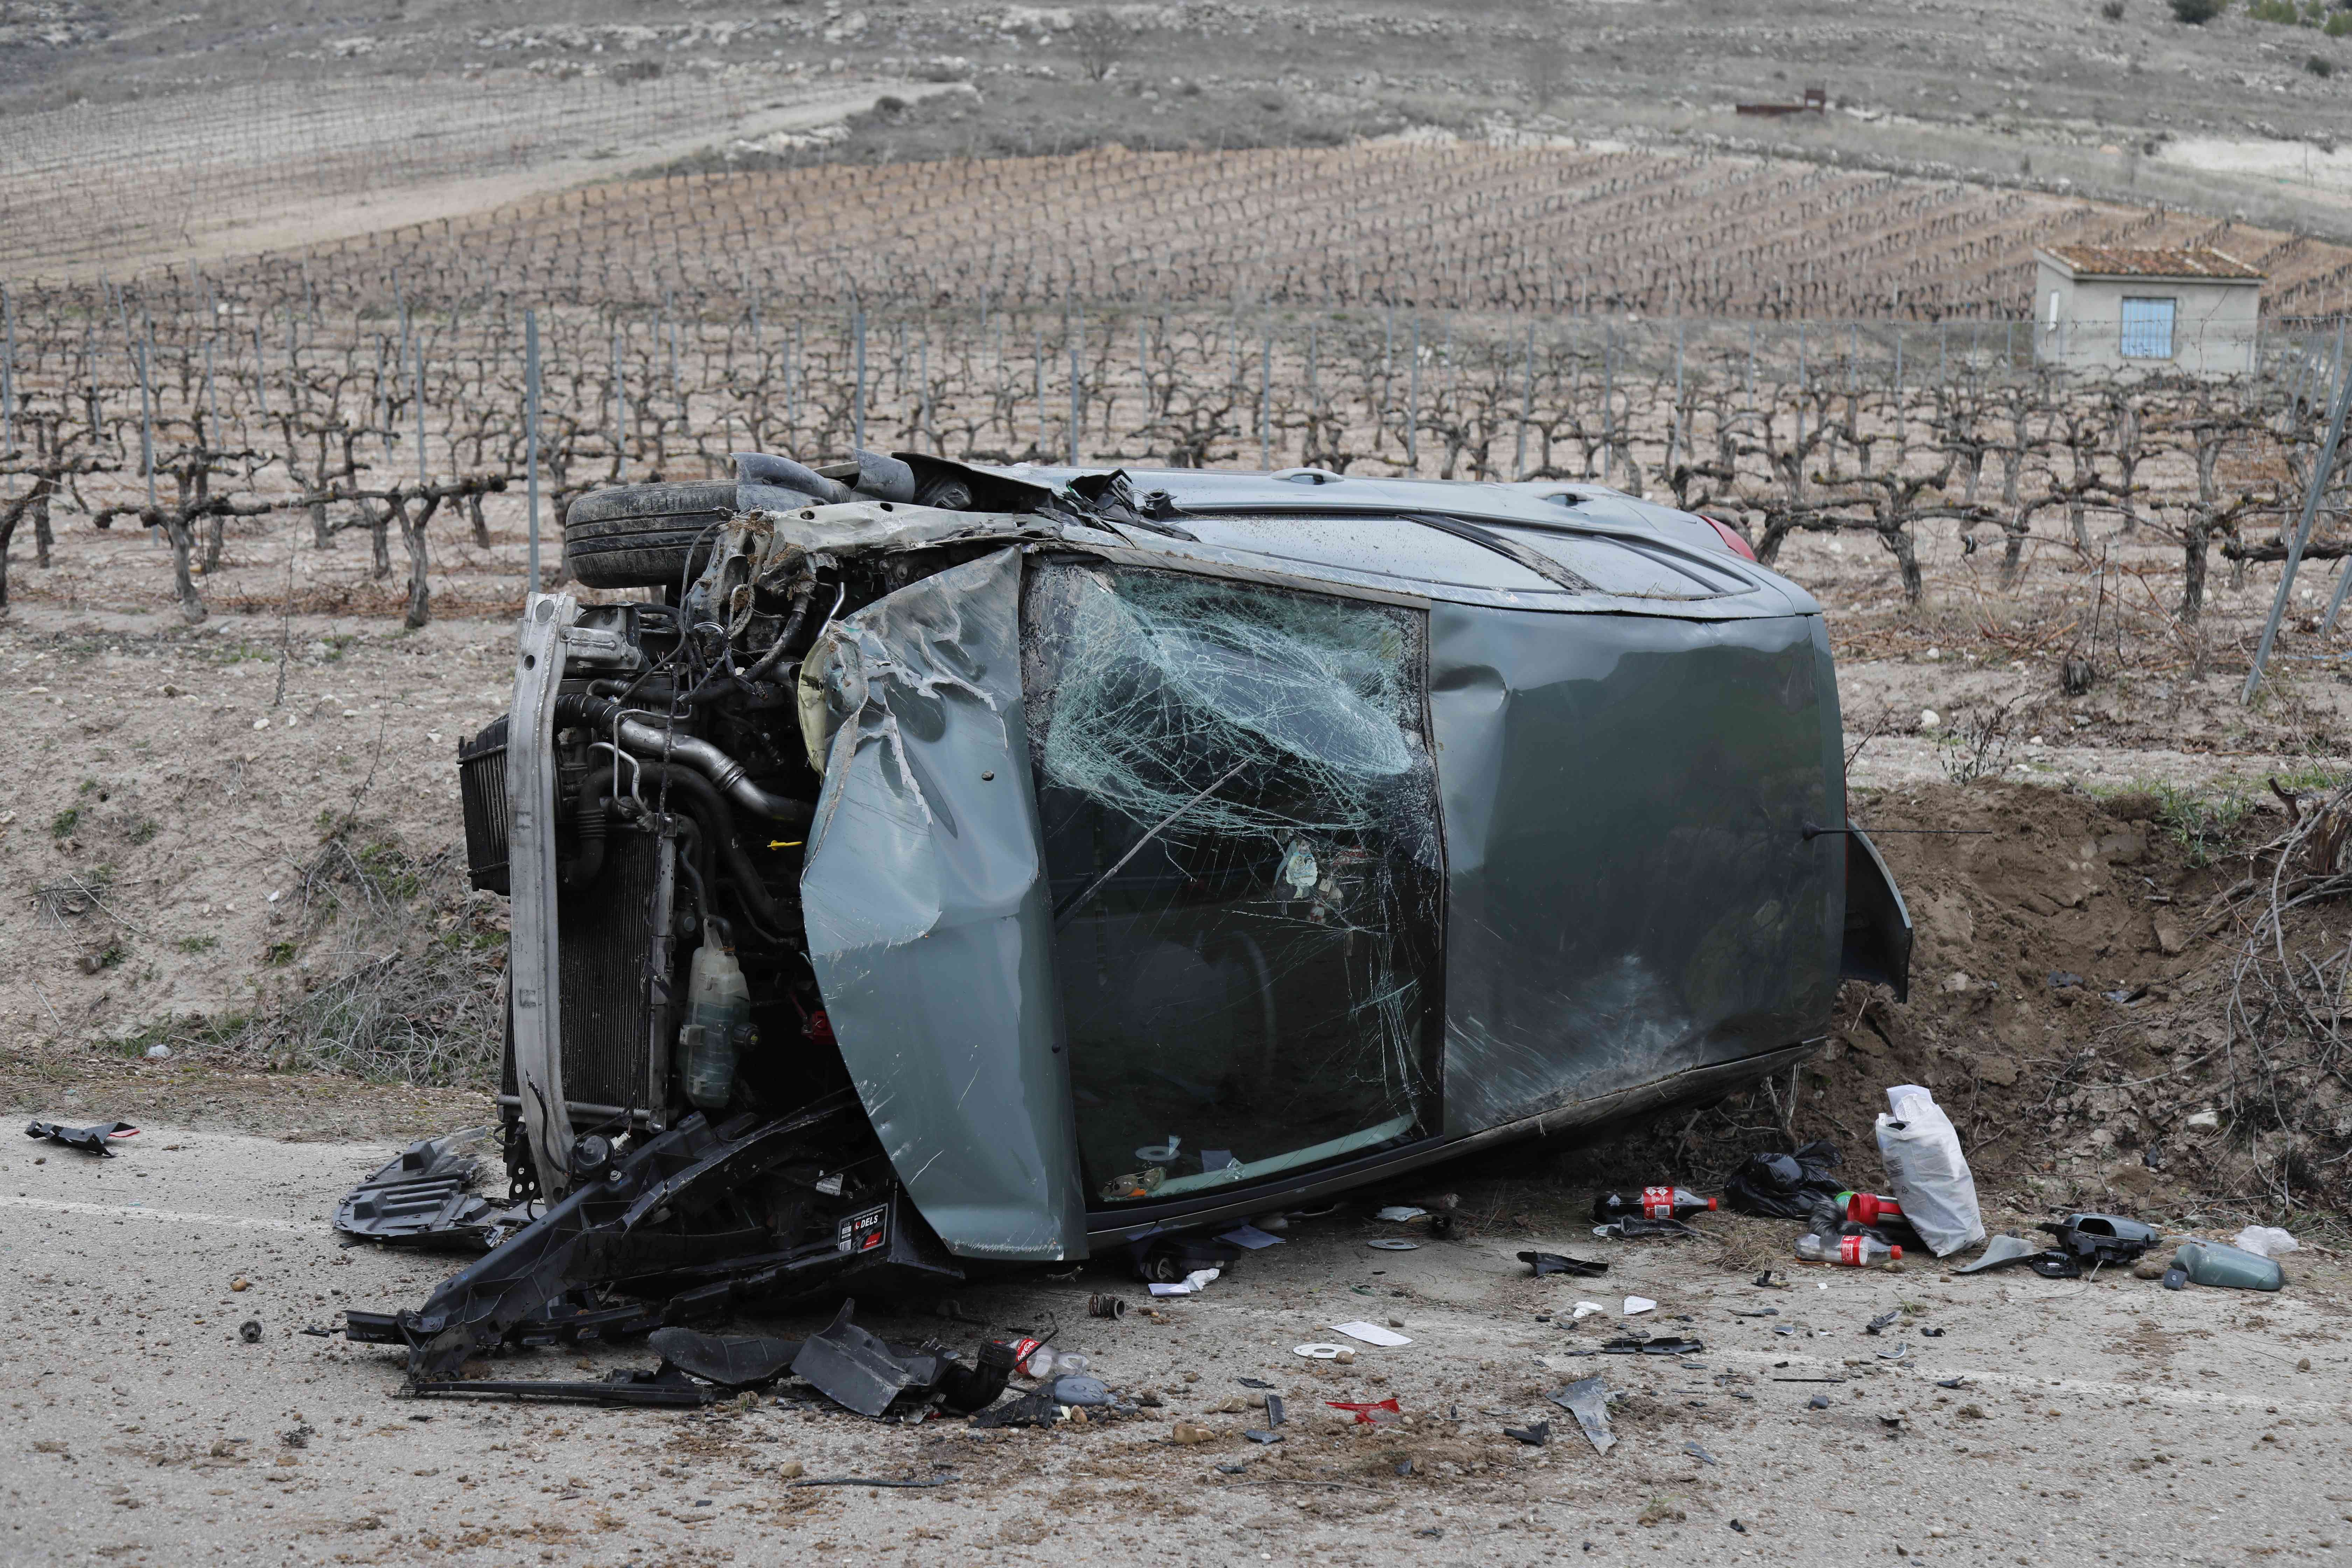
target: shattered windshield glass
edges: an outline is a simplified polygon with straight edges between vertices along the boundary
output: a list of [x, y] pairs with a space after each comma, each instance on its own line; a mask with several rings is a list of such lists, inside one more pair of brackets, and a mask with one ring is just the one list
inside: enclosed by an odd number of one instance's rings
[[1390, 1145], [1436, 1127], [1441, 879], [1435, 787], [1423, 722], [1424, 620], [1412, 610], [1160, 572], [1039, 562], [1027, 586], [1024, 689], [1056, 931], [1055, 952], [1084, 1174], [1092, 1203], [1178, 1197]]

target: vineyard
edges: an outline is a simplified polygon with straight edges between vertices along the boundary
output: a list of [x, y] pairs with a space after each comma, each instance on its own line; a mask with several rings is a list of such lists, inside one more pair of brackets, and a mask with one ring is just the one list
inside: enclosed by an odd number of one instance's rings
[[[724, 473], [737, 449], [833, 455], [861, 445], [991, 461], [1278, 468], [1496, 480], [1592, 479], [1734, 521], [1769, 562], [1807, 538], [1873, 544], [1895, 602], [1920, 604], [1938, 566], [1970, 595], [2011, 598], [2042, 561], [2073, 609], [2014, 616], [1997, 641], [2081, 643], [2084, 605], [2115, 660], [2203, 669], [2246, 643], [2245, 615], [2209, 615], [2217, 558], [2233, 584], [2284, 552], [2342, 353], [2333, 323], [2281, 313], [2263, 322], [2256, 374], [2235, 381], [2063, 379], [2039, 367], [2021, 292], [2031, 244], [2069, 237], [2221, 244], [2271, 269], [2274, 308], [2332, 300], [2350, 262], [2323, 244], [2169, 216], [1754, 162], [1533, 149], [1390, 146], [1218, 156], [1121, 154], [674, 178], [573, 191], [457, 220], [125, 281], [36, 282], [9, 289], [0, 385], [0, 540], [29, 534], [34, 569], [14, 591], [79, 604], [401, 613], [506, 612], [521, 594], [526, 511], [535, 479], [551, 574], [563, 508], [601, 484]], [[148, 530], [171, 563], [50, 575], [61, 529]], [[2346, 529], [2331, 504], [2309, 554], [2340, 558]], [[525, 420], [536, 336], [537, 471]]]
[[1091, 153], [1069, 156], [798, 168], [596, 185], [224, 266], [210, 286], [248, 300], [299, 299], [323, 310], [394, 310], [403, 300], [448, 308], [507, 300], [594, 309], [651, 310], [669, 299], [717, 314], [840, 305], [1055, 309], [1067, 298], [1133, 307], [1333, 308], [1832, 320], [2002, 319], [2024, 312], [2034, 244], [2205, 245], [2224, 248], [2268, 273], [2267, 309], [2287, 316], [2329, 313], [2344, 306], [2352, 250], [2313, 239], [2177, 214], [1742, 157], [1673, 157], [1543, 146], [1362, 144], [1340, 148], [1206, 153]]

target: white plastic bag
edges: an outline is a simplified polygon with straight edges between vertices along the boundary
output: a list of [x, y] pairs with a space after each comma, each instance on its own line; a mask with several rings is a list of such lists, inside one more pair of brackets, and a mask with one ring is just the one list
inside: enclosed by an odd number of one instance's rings
[[1906, 1218], [1937, 1257], [1949, 1255], [1986, 1238], [1973, 1181], [1953, 1125], [1925, 1087], [1906, 1084], [1887, 1089], [1891, 1111], [1876, 1119], [1876, 1137], [1889, 1184]]
[[2263, 1258], [2274, 1258], [2300, 1249], [2300, 1243], [2289, 1232], [2276, 1227], [2250, 1226], [2243, 1228], [2233, 1239], [2233, 1246]]

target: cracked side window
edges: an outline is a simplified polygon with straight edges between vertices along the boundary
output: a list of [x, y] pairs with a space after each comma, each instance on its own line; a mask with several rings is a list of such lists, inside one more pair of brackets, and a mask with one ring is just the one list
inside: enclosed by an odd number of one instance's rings
[[1096, 1205], [1208, 1193], [1426, 1136], [1438, 1124], [1442, 875], [1435, 785], [1423, 721], [1424, 617], [1409, 610], [1175, 574], [1040, 562], [1033, 567], [1024, 606], [1024, 686], [1055, 926], [1055, 957], [1086, 1186]]

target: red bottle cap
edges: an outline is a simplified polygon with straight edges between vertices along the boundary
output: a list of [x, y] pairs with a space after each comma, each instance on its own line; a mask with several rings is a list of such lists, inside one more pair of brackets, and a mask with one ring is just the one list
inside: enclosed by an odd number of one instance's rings
[[1889, 1247], [1891, 1259], [1899, 1260], [1903, 1254], [1903, 1248], [1899, 1245]]

